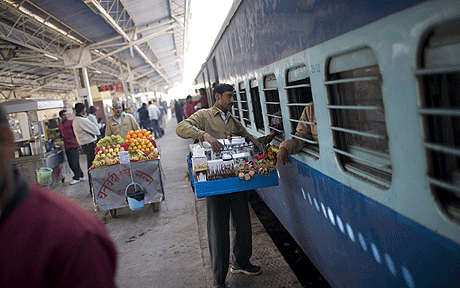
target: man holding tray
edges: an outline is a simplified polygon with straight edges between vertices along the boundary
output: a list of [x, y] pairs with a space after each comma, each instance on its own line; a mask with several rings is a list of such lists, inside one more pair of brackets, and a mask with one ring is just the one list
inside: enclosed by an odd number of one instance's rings
[[[252, 232], [247, 191], [210, 196], [206, 196], [207, 214], [207, 228], [212, 270], [216, 287], [225, 287], [225, 281], [229, 266], [230, 245], [229, 228], [230, 214], [232, 218], [233, 239], [233, 248], [230, 269], [231, 273], [243, 273], [249, 275], [256, 275], [261, 273], [261, 267], [251, 264], [249, 260], [252, 254]], [[209, 143], [215, 153], [219, 153], [224, 146], [216, 139], [223, 139], [229, 136], [241, 136], [253, 142], [260, 150], [264, 150], [264, 144], [271, 142], [276, 133], [273, 129], [269, 135], [256, 139], [245, 129], [241, 123], [230, 114], [234, 101], [234, 88], [228, 84], [218, 84], [214, 89], [213, 94], [216, 101], [213, 107], [200, 110], [178, 124], [176, 128], [176, 134], [185, 139], [189, 138], [200, 139]]]

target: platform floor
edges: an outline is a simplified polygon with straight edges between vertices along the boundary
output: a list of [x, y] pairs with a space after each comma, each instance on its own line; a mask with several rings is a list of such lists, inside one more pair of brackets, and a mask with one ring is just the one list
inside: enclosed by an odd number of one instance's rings
[[[65, 183], [56, 184], [52, 189], [74, 200], [92, 212], [105, 222], [107, 228], [118, 250], [117, 283], [121, 288], [164, 287], [213, 287], [213, 281], [211, 272], [206, 230], [206, 217], [205, 200], [196, 198], [188, 182], [184, 178], [187, 168], [186, 157], [188, 146], [192, 141], [179, 138], [175, 133], [176, 120], [173, 116], [167, 123], [164, 137], [156, 140], [160, 150], [161, 162], [166, 178], [165, 187], [165, 201], [156, 204], [156, 211], [152, 210], [152, 205], [147, 205], [141, 210], [132, 211], [128, 208], [117, 209], [117, 218], [112, 218], [108, 211], [96, 212], [89, 191], [88, 180], [70, 186], [71, 175], [67, 176]], [[228, 273], [227, 279], [228, 287], [249, 287], [253, 288], [264, 287], [302, 287], [292, 271], [266, 232], [252, 209], [251, 216], [253, 228], [253, 255], [250, 262], [262, 266], [262, 274], [255, 276]], [[80, 155], [81, 168], [86, 168], [86, 156]]]

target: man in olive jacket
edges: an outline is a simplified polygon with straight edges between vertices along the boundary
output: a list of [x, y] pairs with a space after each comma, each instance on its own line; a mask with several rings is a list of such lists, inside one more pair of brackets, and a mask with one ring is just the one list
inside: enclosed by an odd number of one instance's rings
[[[212, 270], [216, 287], [225, 287], [225, 281], [229, 266], [230, 242], [229, 235], [229, 218], [231, 214], [233, 227], [236, 231], [233, 235], [233, 248], [230, 269], [231, 273], [243, 273], [249, 275], [258, 275], [261, 271], [261, 267], [252, 265], [249, 260], [252, 254], [252, 230], [248, 202], [248, 191], [210, 196], [206, 196], [207, 214], [207, 228]], [[211, 108], [199, 110], [176, 126], [176, 134], [183, 138], [201, 139], [210, 143], [214, 152], [219, 153], [223, 145], [216, 139], [222, 139], [231, 136], [242, 136], [253, 142], [259, 149], [263, 150], [263, 143], [269, 143], [277, 132], [273, 131], [269, 135], [256, 139], [248, 133], [241, 123], [229, 113], [234, 102], [233, 86], [226, 84], [218, 84], [214, 89], [215, 105]]]
[[123, 112], [122, 106], [121, 102], [114, 102], [112, 108], [114, 115], [107, 122], [106, 127], [105, 136], [120, 135], [124, 139], [130, 130], [138, 130], [139, 126], [134, 117], [131, 115]]

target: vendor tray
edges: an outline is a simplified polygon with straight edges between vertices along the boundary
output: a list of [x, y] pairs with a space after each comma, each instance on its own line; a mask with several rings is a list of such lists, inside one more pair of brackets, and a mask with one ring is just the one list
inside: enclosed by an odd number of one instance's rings
[[278, 171], [273, 172], [268, 175], [261, 175], [257, 174], [249, 180], [240, 179], [237, 177], [228, 178], [224, 179], [199, 182], [197, 182], [193, 175], [192, 164], [191, 166], [190, 155], [187, 155], [187, 159], [189, 170], [189, 178], [193, 189], [197, 197], [200, 198], [208, 196], [217, 195], [250, 190], [269, 187], [274, 186], [278, 186], [279, 182], [278, 180], [279, 176]]

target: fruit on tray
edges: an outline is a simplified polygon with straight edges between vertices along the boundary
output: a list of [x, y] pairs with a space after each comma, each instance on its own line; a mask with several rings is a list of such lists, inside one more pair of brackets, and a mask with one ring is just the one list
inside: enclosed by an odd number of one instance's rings
[[156, 149], [155, 148], [151, 142], [149, 140], [145, 139], [141, 139], [131, 142], [130, 141], [130, 146], [128, 147], [128, 151], [137, 150], [143, 152], [152, 152]]
[[138, 130], [131, 130], [127, 132], [129, 133], [125, 136], [124, 143], [140, 142], [138, 141], [142, 140], [147, 140], [152, 139], [152, 137], [151, 132], [145, 129], [142, 129]]
[[125, 148], [119, 144], [115, 144], [117, 145], [111, 145], [100, 147], [101, 149], [96, 153], [95, 158], [104, 157], [116, 157], [118, 156], [118, 152], [123, 151], [125, 151]]
[[156, 148], [154, 148], [154, 150], [150, 153], [149, 154], [145, 154], [142, 152], [138, 150], [133, 150], [129, 151], [129, 155], [131, 160], [137, 161], [142, 160], [147, 160], [154, 159], [158, 157], [158, 152]]
[[123, 138], [119, 135], [110, 135], [112, 136], [107, 136], [99, 140], [97, 144], [97, 147], [101, 147], [110, 145], [123, 144], [124, 142]]
[[96, 158], [95, 158], [92, 165], [95, 168], [103, 166], [111, 165], [119, 163], [119, 157], [113, 157], [101, 156]]

